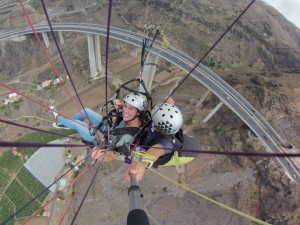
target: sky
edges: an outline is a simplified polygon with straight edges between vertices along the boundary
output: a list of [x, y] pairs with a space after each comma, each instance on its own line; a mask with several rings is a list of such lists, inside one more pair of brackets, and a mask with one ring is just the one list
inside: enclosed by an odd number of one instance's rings
[[299, 28], [300, 28], [300, 0], [262, 0], [265, 2], [275, 8], [282, 14], [290, 21], [294, 24]]

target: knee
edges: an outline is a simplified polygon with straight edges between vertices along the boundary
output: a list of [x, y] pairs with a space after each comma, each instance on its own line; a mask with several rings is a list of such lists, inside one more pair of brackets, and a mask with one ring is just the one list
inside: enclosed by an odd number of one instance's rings
[[83, 108], [85, 109], [81, 111], [83, 112], [87, 111], [85, 112], [90, 112], [94, 111], [89, 108]]
[[85, 114], [85, 118], [87, 114], [88, 115], [92, 112], [94, 111], [88, 108], [84, 108], [81, 112], [84, 116]]

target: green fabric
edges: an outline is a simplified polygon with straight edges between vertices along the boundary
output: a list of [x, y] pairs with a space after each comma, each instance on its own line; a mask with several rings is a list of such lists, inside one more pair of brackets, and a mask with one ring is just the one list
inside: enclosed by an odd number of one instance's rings
[[193, 157], [180, 157], [179, 158], [178, 153], [179, 152], [175, 151], [172, 157], [166, 164], [162, 165], [163, 166], [172, 166], [176, 165], [185, 164], [193, 160], [195, 158]]

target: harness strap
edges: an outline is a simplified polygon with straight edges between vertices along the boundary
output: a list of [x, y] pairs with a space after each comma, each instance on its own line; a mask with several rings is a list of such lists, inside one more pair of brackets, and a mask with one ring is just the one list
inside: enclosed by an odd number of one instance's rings
[[167, 163], [172, 157], [173, 156], [175, 151], [174, 152], [166, 154], [160, 157], [154, 162], [152, 167], [154, 168], [158, 168], [159, 165], [163, 165]]
[[125, 127], [123, 128], [116, 128], [110, 132], [112, 133], [110, 134], [117, 135], [123, 135], [128, 134], [132, 136], [135, 136], [140, 130], [140, 128], [136, 127]]
[[115, 146], [114, 151], [115, 151], [121, 154], [122, 155], [127, 156], [127, 157], [131, 156], [132, 153], [130, 149], [130, 144], [128, 143], [124, 143], [123, 145], [119, 146]]
[[134, 160], [139, 162], [142, 163], [144, 162], [149, 164], [147, 166], [146, 169], [147, 169], [151, 168], [156, 161], [156, 158], [155, 157], [151, 155], [146, 152], [137, 151], [135, 152], [134, 153]]

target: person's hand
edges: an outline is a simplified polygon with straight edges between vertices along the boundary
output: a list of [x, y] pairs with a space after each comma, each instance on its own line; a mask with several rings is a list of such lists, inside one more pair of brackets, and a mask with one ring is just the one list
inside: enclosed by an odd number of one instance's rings
[[141, 73], [139, 73], [136, 78], [136, 80], [140, 80], [141, 82], [142, 78]]
[[[118, 156], [119, 153], [112, 151], [108, 151], [106, 154], [105, 153], [106, 149], [97, 148], [99, 149], [97, 149], [93, 152], [91, 156], [93, 159], [97, 159], [101, 161], [106, 162], [113, 160], [114, 158]], [[105, 156], [103, 155], [105, 154]]]
[[116, 158], [119, 154], [118, 152], [112, 151], [108, 151], [106, 155], [105, 156], [104, 160], [102, 161], [106, 162], [111, 161]]
[[101, 159], [103, 156], [105, 150], [100, 148], [95, 149], [97, 150], [92, 149], [94, 150], [91, 155], [92, 159]]
[[174, 105], [175, 102], [173, 98], [168, 96], [164, 99], [165, 102], [169, 104]]
[[144, 163], [132, 162], [132, 164], [128, 167], [126, 168], [125, 173], [125, 179], [126, 181], [130, 181], [130, 174], [133, 174], [135, 177], [137, 182], [141, 181], [142, 180], [145, 173], [145, 172], [147, 165], [142, 164]]
[[117, 109], [122, 109], [123, 107], [122, 101], [119, 99], [115, 99], [114, 101], [113, 99], [114, 107]]

